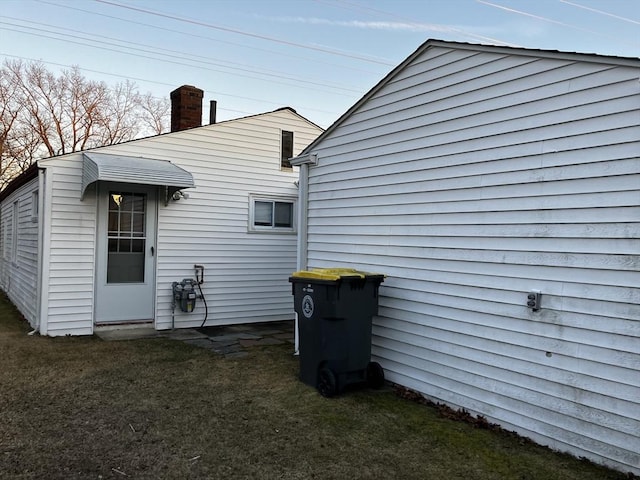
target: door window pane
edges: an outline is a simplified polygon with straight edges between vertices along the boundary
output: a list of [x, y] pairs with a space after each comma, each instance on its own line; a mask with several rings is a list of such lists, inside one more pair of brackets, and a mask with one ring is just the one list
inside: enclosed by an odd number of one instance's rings
[[121, 211], [127, 212], [131, 212], [133, 209], [133, 194], [129, 194], [123, 193], [125, 194], [121, 194], [122, 199], [119, 207]]
[[117, 235], [119, 230], [118, 226], [119, 218], [118, 211], [110, 211], [108, 214], [108, 233], [110, 236], [113, 235]]
[[144, 250], [145, 240], [137, 239], [131, 241], [131, 251], [135, 253], [139, 253], [144, 252]]
[[122, 198], [120, 194], [112, 192], [109, 196], [109, 209], [110, 211], [115, 210], [117, 211], [121, 202]]
[[131, 252], [131, 239], [127, 238], [121, 238], [119, 241], [118, 252], [122, 252], [126, 253]]
[[140, 237], [144, 236], [144, 227], [145, 217], [144, 213], [132, 213], [132, 236], [136, 237]]
[[131, 237], [131, 213], [127, 212], [121, 212], [120, 215], [119, 236], [124, 237]]
[[145, 218], [146, 194], [123, 192], [110, 192], [109, 197], [108, 230], [107, 283], [131, 283], [144, 282], [146, 233], [145, 228]]
[[132, 211], [135, 212], [144, 212], [145, 208], [145, 195], [143, 194], [134, 194], [132, 198]]

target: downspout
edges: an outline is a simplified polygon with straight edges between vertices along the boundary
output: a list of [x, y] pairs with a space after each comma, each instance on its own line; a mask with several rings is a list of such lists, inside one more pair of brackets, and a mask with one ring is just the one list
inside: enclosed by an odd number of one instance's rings
[[[298, 196], [298, 212], [297, 219], [298, 223], [297, 248], [297, 271], [306, 270], [308, 265], [307, 257], [308, 253], [308, 205], [309, 165], [317, 165], [317, 154], [307, 154], [307, 155], [291, 159], [291, 164], [296, 165], [300, 167], [299, 175]], [[295, 312], [295, 332], [294, 330], [295, 350], [294, 355], [299, 355], [299, 343], [298, 316]]]
[[299, 178], [298, 205], [298, 225], [297, 248], [297, 271], [306, 270], [307, 266], [307, 258], [308, 248], [307, 243], [308, 221], [308, 173], [309, 166], [306, 162], [300, 165]]
[[50, 188], [47, 188], [47, 169], [40, 167], [39, 170], [39, 202], [38, 221], [39, 233], [38, 258], [38, 290], [37, 294], [38, 302], [38, 327], [40, 335], [47, 335], [48, 327], [47, 323], [48, 307], [48, 289], [50, 246], [50, 223], [51, 213], [47, 211], [50, 207], [52, 201]]
[[44, 200], [45, 192], [44, 188], [45, 184], [45, 169], [38, 167], [38, 214], [37, 218], [38, 234], [37, 263], [36, 296], [36, 324], [33, 331], [28, 334], [32, 335], [40, 332], [41, 318], [41, 298], [43, 275], [42, 276], [43, 260], [43, 252], [44, 244], [43, 237], [44, 233], [43, 222]]

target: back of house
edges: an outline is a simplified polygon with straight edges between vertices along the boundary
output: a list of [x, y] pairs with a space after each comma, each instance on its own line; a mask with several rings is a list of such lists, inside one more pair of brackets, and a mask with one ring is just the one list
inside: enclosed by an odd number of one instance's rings
[[640, 59], [428, 41], [377, 85], [292, 162], [301, 166], [301, 202], [307, 210], [299, 268], [345, 266], [389, 275], [380, 289], [379, 315], [374, 322], [373, 352], [391, 381], [419, 391], [432, 400], [472, 412], [551, 447], [640, 474], [640, 203]]
[[[148, 325], [160, 329], [293, 319], [292, 299], [287, 279], [296, 262], [297, 169], [287, 163], [323, 131], [289, 107], [274, 111], [204, 126], [192, 125], [181, 131], [42, 160], [1, 195], [0, 285], [36, 330], [51, 336], [92, 334], [97, 327], [130, 324]], [[195, 303], [186, 308], [175, 297], [174, 283], [193, 289]]]

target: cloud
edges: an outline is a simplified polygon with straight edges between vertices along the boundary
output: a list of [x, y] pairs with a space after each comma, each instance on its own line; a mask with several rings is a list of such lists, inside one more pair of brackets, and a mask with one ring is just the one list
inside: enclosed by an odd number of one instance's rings
[[504, 33], [502, 29], [496, 26], [486, 27], [433, 24], [417, 22], [389, 21], [334, 20], [315, 17], [295, 17], [291, 16], [275, 17], [262, 16], [263, 20], [280, 22], [285, 23], [294, 23], [310, 25], [320, 25], [372, 30], [415, 33], [434, 32], [460, 38], [470, 38], [476, 41], [501, 45], [518, 46], [509, 42], [502, 41], [487, 35]]
[[267, 20], [277, 21], [285, 23], [296, 23], [314, 25], [322, 25], [375, 30], [421, 32], [435, 31], [438, 32], [447, 32], [451, 31], [451, 27], [434, 24], [429, 24], [414, 22], [376, 21], [370, 21], [350, 20], [346, 21], [340, 20], [332, 20], [314, 17], [268, 17]]

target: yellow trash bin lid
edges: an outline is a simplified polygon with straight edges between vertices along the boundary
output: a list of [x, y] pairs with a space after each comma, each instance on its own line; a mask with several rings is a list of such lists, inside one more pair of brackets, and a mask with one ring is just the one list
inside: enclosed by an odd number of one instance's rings
[[364, 279], [372, 275], [377, 276], [379, 275], [360, 271], [352, 268], [314, 268], [310, 270], [303, 270], [292, 273], [291, 277], [294, 278], [331, 281], [336, 281], [345, 278], [355, 278]]

